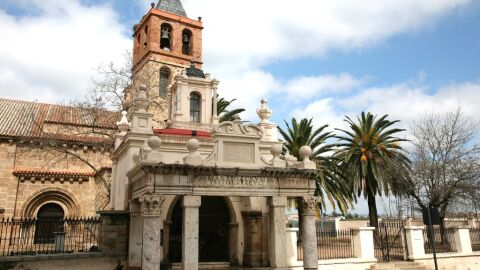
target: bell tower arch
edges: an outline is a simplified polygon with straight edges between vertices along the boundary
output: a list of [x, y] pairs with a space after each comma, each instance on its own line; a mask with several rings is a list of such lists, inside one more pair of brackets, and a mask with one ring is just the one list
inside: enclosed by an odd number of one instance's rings
[[196, 68], [202, 69], [202, 35], [203, 25], [200, 17], [196, 20], [188, 18], [180, 0], [160, 0], [156, 5], [152, 2], [152, 7], [134, 27], [133, 40], [133, 50], [132, 65], [133, 85], [125, 93], [126, 108], [130, 108], [133, 103], [133, 99], [136, 95], [135, 91], [142, 84], [147, 86], [150, 103], [149, 111], [153, 113], [156, 127], [165, 127], [164, 123], [169, 120], [172, 108], [172, 94], [175, 77], [181, 74], [194, 63]]

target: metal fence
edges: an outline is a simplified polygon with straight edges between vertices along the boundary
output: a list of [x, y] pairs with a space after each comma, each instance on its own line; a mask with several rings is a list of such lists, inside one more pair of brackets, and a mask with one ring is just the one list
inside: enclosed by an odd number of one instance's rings
[[406, 245], [406, 239], [404, 227], [402, 220], [382, 220], [378, 225], [374, 232], [374, 253], [377, 260], [381, 262], [398, 261], [403, 261], [408, 257]]
[[30, 255], [56, 253], [91, 252], [98, 251], [99, 229], [99, 218], [84, 218], [48, 219], [44, 218], [40, 219], [20, 218], [5, 218], [0, 221], [0, 256]]
[[433, 240], [435, 244], [435, 250], [437, 253], [456, 252], [455, 240], [454, 233], [454, 229], [450, 228], [446, 228], [442, 231], [439, 226], [433, 226], [433, 238], [431, 240], [430, 231], [427, 225], [423, 231], [424, 237], [424, 247], [426, 253], [433, 253], [432, 245], [431, 244]]
[[[316, 232], [317, 239], [318, 255], [319, 260], [331, 259], [348, 258], [354, 258], [353, 248], [354, 249], [352, 238], [352, 233], [350, 229], [341, 229], [339, 230], [320, 230]], [[300, 239], [297, 243], [297, 255], [299, 261], [303, 260], [303, 249]]]
[[473, 228], [471, 229], [470, 230], [470, 236], [472, 248], [472, 251], [480, 251], [480, 228]]

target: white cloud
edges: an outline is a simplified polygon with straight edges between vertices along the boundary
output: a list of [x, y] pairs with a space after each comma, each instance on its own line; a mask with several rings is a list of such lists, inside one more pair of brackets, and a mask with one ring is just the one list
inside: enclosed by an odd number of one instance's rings
[[355, 117], [362, 111], [368, 111], [378, 115], [389, 114], [390, 120], [401, 120], [399, 126], [408, 129], [412, 122], [425, 112], [444, 113], [453, 111], [460, 107], [466, 116], [476, 121], [480, 121], [480, 83], [474, 83], [468, 82], [460, 84], [453, 84], [431, 91], [427, 85], [413, 86], [405, 83], [381, 88], [369, 88], [361, 90], [353, 95], [342, 98], [336, 97], [335, 99], [326, 97], [309, 103], [304, 109], [297, 109], [292, 112], [292, 115], [298, 117], [313, 117], [320, 124], [330, 123], [332, 127], [344, 128], [343, 119], [345, 114], [351, 117]]
[[24, 0], [19, 4], [28, 5], [39, 14], [32, 16], [16, 18], [0, 10], [0, 35], [2, 39], [0, 46], [0, 96], [5, 97], [52, 102], [57, 102], [83, 96], [86, 90], [91, 84], [91, 78], [95, 75], [94, 68], [102, 63], [123, 61], [122, 53], [131, 46], [131, 41], [124, 34], [124, 29], [118, 20], [116, 14], [108, 5], [87, 7], [83, 6], [76, 0], [65, 1], [55, 0], [43, 1], [35, 0], [30, 1]]
[[295, 78], [289, 81], [283, 89], [283, 91], [290, 97], [288, 98], [303, 99], [310, 98], [316, 96], [322, 96], [328, 93], [330, 93], [350, 90], [355, 87], [359, 86], [362, 82], [362, 80], [355, 78], [349, 74], [343, 73], [338, 75], [328, 74], [321, 75], [317, 76], [304, 76]]
[[[340, 0], [336, 1], [286, 0], [271, 0], [253, 1], [183, 0], [184, 7], [191, 18], [202, 16], [204, 22], [203, 41], [205, 68], [222, 81], [219, 88], [222, 95], [233, 95], [233, 88], [229, 87], [233, 82], [241, 84], [247, 83], [238, 79], [251, 70], [260, 70], [266, 63], [304, 57], [320, 57], [331, 49], [350, 50], [370, 47], [388, 38], [401, 33], [418, 31], [430, 26], [440, 18], [468, 5], [472, 0], [442, 0], [420, 1], [415, 0], [387, 1], [380, 0], [358, 1]], [[236, 86], [243, 89], [243, 96], [238, 100], [243, 104], [258, 104], [258, 87], [251, 88]], [[314, 85], [297, 94], [310, 97], [315, 90]], [[261, 91], [266, 95], [278, 94], [278, 87], [275, 92]], [[286, 79], [276, 78], [279, 84]]]

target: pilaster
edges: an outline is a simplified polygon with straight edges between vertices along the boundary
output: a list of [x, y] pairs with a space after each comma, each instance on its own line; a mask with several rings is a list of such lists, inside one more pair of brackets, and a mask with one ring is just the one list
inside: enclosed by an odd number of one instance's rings
[[409, 259], [412, 259], [421, 258], [425, 256], [424, 242], [423, 232], [424, 228], [423, 226], [405, 226], [406, 237]]
[[469, 229], [471, 228], [468, 226], [457, 226], [453, 228], [454, 230], [454, 235], [456, 251], [459, 253], [471, 253], [472, 251], [472, 247], [471, 243]]
[[[353, 228], [352, 231], [353, 236], [354, 254], [355, 257], [363, 259], [375, 259], [374, 248], [374, 244], [373, 233], [375, 229], [374, 227], [360, 227], [358, 228]], [[423, 242], [422, 245], [423, 247]]]
[[243, 262], [244, 266], [253, 267], [257, 267], [262, 266], [262, 244], [261, 240], [262, 222], [262, 211], [243, 211], [242, 215], [244, 223], [244, 247]]

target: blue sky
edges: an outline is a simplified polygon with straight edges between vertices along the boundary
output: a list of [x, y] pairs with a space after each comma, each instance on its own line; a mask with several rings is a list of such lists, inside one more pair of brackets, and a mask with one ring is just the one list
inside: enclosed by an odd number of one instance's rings
[[[235, 1], [213, 0], [183, 0], [184, 7], [191, 18], [203, 17], [205, 27], [203, 37], [205, 70], [220, 80], [220, 94], [228, 98], [238, 98], [236, 105], [248, 109], [241, 117], [252, 122], [258, 121], [255, 111], [261, 98], [267, 97], [273, 112], [272, 120], [279, 123], [292, 117], [312, 117], [317, 125], [330, 124], [331, 128], [343, 126], [342, 119], [345, 115], [355, 115], [365, 110], [402, 120], [400, 125], [406, 128], [426, 110], [443, 113], [461, 106], [466, 115], [476, 121], [480, 119], [480, 1], [468, 0], [409, 0], [393, 1], [373, 0], [363, 1], [255, 0]], [[94, 68], [103, 63], [113, 62], [120, 65], [124, 61], [123, 53], [131, 48], [132, 27], [150, 7], [148, 0], [0, 0], [0, 97], [58, 103], [83, 97], [95, 76]]]

